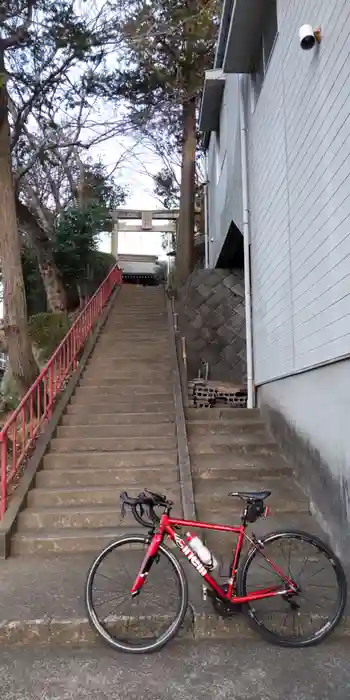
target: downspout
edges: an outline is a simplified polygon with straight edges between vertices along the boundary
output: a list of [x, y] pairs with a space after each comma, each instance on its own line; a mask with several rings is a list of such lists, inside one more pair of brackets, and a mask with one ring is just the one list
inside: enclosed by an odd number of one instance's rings
[[242, 185], [243, 230], [244, 260], [244, 279], [245, 303], [246, 354], [247, 370], [247, 408], [254, 408], [255, 404], [255, 394], [253, 376], [253, 349], [252, 326], [251, 274], [250, 243], [249, 192], [248, 169], [247, 146], [247, 129], [245, 105], [245, 80], [243, 75], [239, 75], [240, 127], [241, 163]]
[[205, 257], [205, 269], [208, 269], [209, 265], [209, 213], [208, 190], [209, 186], [208, 171], [208, 153], [206, 149], [204, 160], [205, 175], [204, 192], [204, 235]]

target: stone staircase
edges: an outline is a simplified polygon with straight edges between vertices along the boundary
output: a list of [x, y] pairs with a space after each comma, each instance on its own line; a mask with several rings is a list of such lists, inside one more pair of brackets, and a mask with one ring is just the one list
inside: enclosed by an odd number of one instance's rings
[[168, 493], [176, 505], [174, 511], [182, 516], [180, 497], [170, 344], [164, 291], [160, 288], [141, 288], [125, 285], [116, 300], [73, 398], [43, 461], [43, 467], [37, 474], [34, 488], [28, 493], [27, 506], [19, 515], [16, 532], [12, 542], [12, 554], [43, 554], [97, 551], [116, 534], [140, 529], [130, 512], [120, 524], [119, 492], [125, 490], [136, 494], [145, 487]]
[[[281, 453], [277, 445], [267, 430], [258, 410], [252, 410], [236, 408], [211, 408], [207, 409], [187, 408], [187, 425], [197, 516], [200, 520], [225, 524], [239, 525], [242, 508], [242, 501], [228, 496], [229, 491], [270, 489], [273, 493], [266, 503], [270, 506], [271, 514], [267, 519], [259, 519], [252, 528], [258, 534], [287, 526], [321, 534], [320, 529], [311, 514], [308, 500], [294, 480], [292, 468]], [[206, 541], [213, 552], [226, 559], [231, 555], [233, 542], [232, 535], [208, 532], [206, 536]]]

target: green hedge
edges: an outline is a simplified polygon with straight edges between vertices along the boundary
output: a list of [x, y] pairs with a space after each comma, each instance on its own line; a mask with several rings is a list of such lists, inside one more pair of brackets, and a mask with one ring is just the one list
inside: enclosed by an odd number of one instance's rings
[[43, 312], [30, 317], [29, 322], [30, 337], [37, 350], [39, 363], [42, 365], [48, 361], [69, 330], [71, 325], [69, 317], [67, 313], [57, 313]]

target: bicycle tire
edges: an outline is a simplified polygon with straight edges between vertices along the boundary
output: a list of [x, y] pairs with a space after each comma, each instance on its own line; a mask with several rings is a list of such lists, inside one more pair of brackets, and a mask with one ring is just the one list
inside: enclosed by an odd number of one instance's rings
[[[176, 617], [169, 627], [159, 638], [151, 643], [147, 642], [142, 644], [131, 644], [121, 641], [110, 635], [106, 629], [101, 623], [95, 610], [92, 597], [93, 584], [96, 573], [100, 565], [110, 552], [123, 545], [143, 544], [148, 546], [150, 541], [148, 537], [141, 535], [124, 535], [112, 542], [103, 549], [93, 562], [88, 572], [85, 587], [85, 602], [88, 618], [92, 626], [99, 636], [111, 647], [116, 650], [136, 654], [149, 653], [157, 651], [170, 641], [178, 632], [183, 622], [188, 606], [188, 584], [186, 576], [180, 563], [174, 554], [162, 543], [159, 547], [159, 552], [165, 556], [170, 563], [177, 578], [179, 584], [180, 598]], [[149, 575], [152, 576], [152, 568]], [[137, 574], [135, 570], [135, 579]]]
[[[287, 531], [276, 531], [259, 538], [266, 549], [266, 545], [279, 539], [293, 538], [304, 541], [314, 546], [325, 554], [331, 565], [335, 574], [338, 586], [337, 608], [332, 620], [327, 622], [321, 630], [306, 639], [298, 639], [280, 636], [268, 629], [257, 619], [254, 607], [254, 602], [242, 604], [242, 610], [248, 617], [249, 623], [252, 628], [258, 631], [260, 635], [270, 643], [283, 647], [303, 648], [318, 644], [331, 634], [342, 619], [347, 599], [347, 583], [345, 573], [341, 563], [330, 547], [317, 537], [308, 533], [297, 530], [289, 530]], [[259, 550], [253, 547], [248, 552], [245, 558], [240, 565], [237, 576], [237, 596], [247, 596], [247, 577], [249, 569], [254, 560], [259, 554]]]

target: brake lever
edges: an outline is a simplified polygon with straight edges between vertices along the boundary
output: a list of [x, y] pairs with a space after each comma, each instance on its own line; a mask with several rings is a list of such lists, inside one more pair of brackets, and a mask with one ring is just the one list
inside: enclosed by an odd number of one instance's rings
[[122, 500], [121, 506], [120, 523], [124, 522], [122, 521], [124, 520], [126, 507], [124, 502]]
[[[120, 519], [120, 523], [122, 523], [124, 519], [126, 511], [126, 506], [129, 504], [127, 504], [123, 501], [122, 500], [121, 507], [121, 512]], [[140, 512], [141, 516], [142, 517], [145, 511], [144, 507], [140, 502], [139, 506], [141, 513]]]

